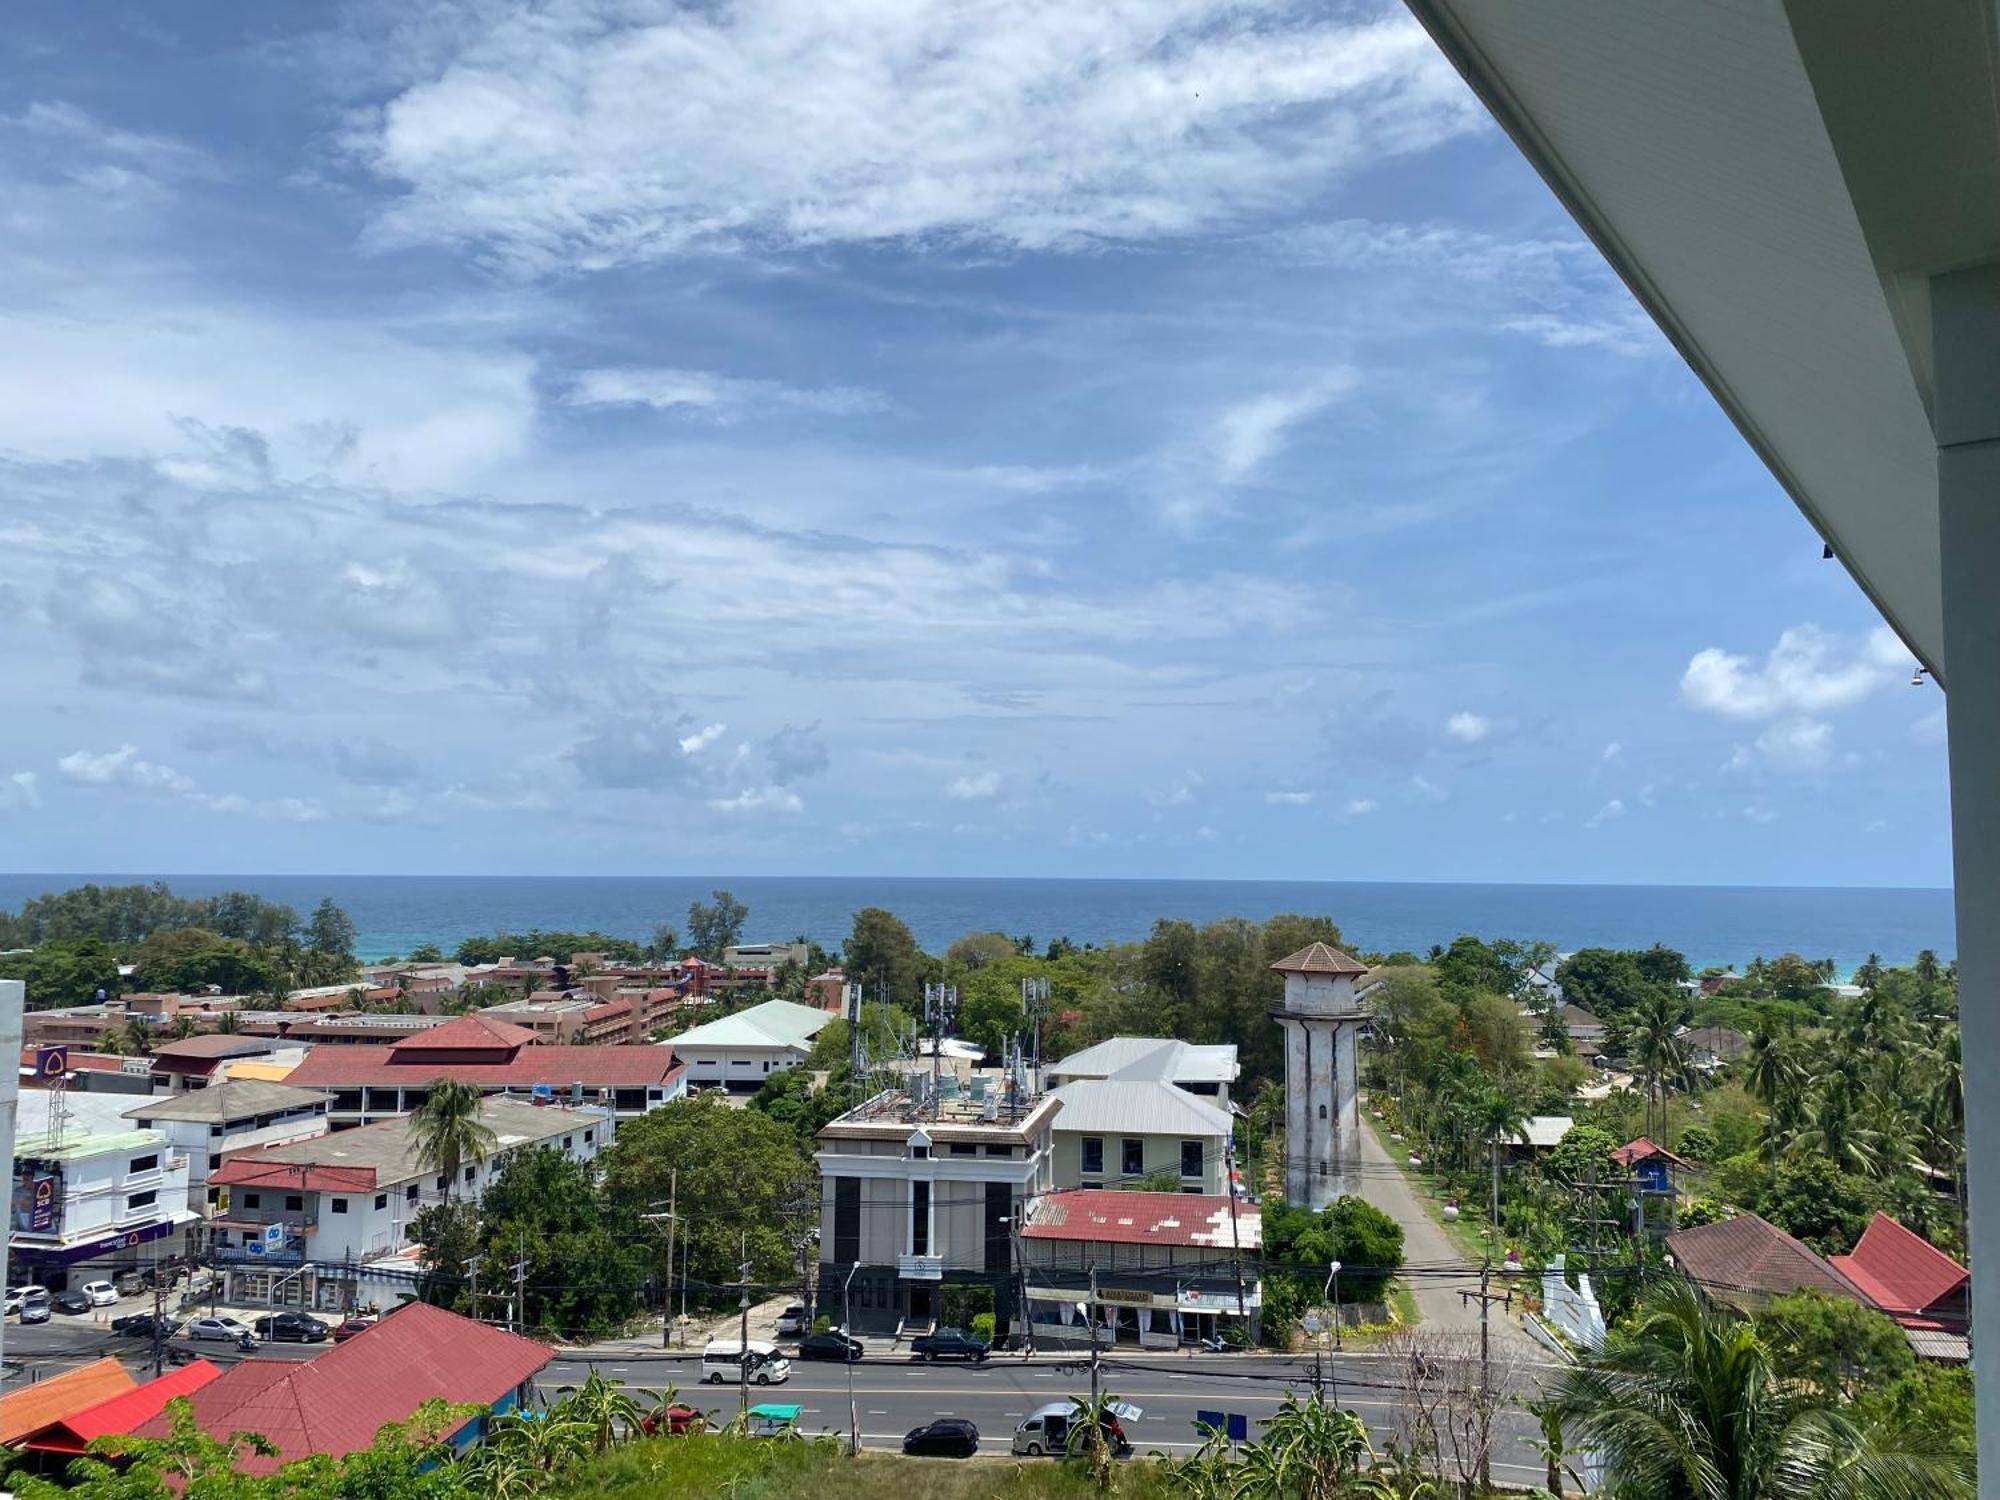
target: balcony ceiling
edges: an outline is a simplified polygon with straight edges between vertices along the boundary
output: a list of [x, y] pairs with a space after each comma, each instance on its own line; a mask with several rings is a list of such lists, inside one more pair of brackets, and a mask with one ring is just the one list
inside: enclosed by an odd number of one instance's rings
[[1699, 5], [1642, 0], [1406, 1], [1912, 650], [1935, 670], [1943, 659], [1927, 278], [2000, 256], [2000, 0], [1706, 0]]

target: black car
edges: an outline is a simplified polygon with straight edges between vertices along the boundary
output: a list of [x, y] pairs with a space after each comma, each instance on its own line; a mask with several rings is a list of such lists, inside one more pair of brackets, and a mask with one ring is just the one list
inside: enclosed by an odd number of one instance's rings
[[259, 1339], [265, 1341], [319, 1342], [328, 1338], [332, 1332], [331, 1325], [310, 1316], [296, 1312], [283, 1312], [258, 1318], [252, 1324], [253, 1329]]
[[[152, 1337], [155, 1332], [155, 1316], [150, 1313], [138, 1313], [114, 1319], [110, 1326], [113, 1333], [127, 1336], [142, 1337]], [[183, 1323], [169, 1316], [162, 1315], [158, 1320], [158, 1333], [161, 1338], [170, 1338], [180, 1331]]]
[[957, 1328], [940, 1328], [930, 1334], [920, 1336], [912, 1341], [911, 1349], [912, 1357], [926, 1362], [941, 1359], [960, 1359], [972, 1362], [982, 1362], [988, 1357], [989, 1341], [975, 1337]]
[[806, 1335], [799, 1341], [798, 1358], [804, 1361], [852, 1362], [861, 1360], [865, 1349], [860, 1341], [839, 1332], [828, 1331]]
[[79, 1291], [67, 1290], [53, 1294], [52, 1305], [55, 1312], [67, 1315], [79, 1315], [89, 1313], [92, 1309], [92, 1304], [89, 1298]]
[[968, 1420], [952, 1418], [940, 1418], [908, 1432], [903, 1441], [903, 1451], [906, 1455], [969, 1458], [978, 1452], [979, 1436], [976, 1426]]

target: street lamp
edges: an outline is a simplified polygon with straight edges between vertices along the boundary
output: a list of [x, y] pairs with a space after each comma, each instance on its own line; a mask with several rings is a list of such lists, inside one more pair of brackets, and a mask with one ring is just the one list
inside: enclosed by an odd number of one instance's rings
[[[858, 1456], [859, 1439], [858, 1428], [858, 1415], [854, 1387], [854, 1360], [851, 1349], [843, 1345], [843, 1362], [846, 1368], [850, 1413], [850, 1454]], [[843, 1281], [842, 1294], [842, 1319], [841, 1332], [844, 1338], [851, 1339], [850, 1306], [849, 1294], [852, 1280], [862, 1264], [857, 1260]]]
[[1331, 1260], [1326, 1294], [1330, 1299], [1330, 1304], [1333, 1315], [1336, 1351], [1342, 1347], [1338, 1292], [1338, 1274], [1342, 1267], [1339, 1259]]

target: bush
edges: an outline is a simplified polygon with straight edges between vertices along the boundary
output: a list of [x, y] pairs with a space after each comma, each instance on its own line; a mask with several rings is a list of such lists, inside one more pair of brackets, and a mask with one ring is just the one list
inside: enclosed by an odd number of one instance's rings
[[976, 1337], [991, 1340], [995, 1334], [996, 1324], [996, 1315], [991, 1312], [982, 1312], [974, 1315], [971, 1321], [970, 1332]]

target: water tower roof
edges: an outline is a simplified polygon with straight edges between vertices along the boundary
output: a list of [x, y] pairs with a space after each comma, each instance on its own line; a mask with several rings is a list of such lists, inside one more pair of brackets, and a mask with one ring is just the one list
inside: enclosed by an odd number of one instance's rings
[[1322, 942], [1313, 942], [1304, 948], [1275, 963], [1270, 967], [1281, 973], [1358, 976], [1367, 972], [1366, 967], [1350, 955]]

